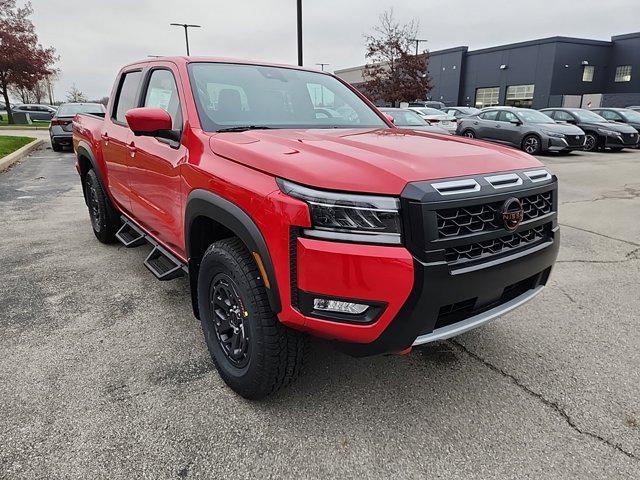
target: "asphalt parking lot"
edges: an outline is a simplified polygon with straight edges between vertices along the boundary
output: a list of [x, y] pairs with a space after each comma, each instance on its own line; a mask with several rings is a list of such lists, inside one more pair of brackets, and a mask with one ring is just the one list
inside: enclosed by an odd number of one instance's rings
[[149, 250], [100, 245], [93, 236], [70, 153], [57, 154], [46, 148], [0, 175], [0, 291], [0, 478], [465, 478], [597, 479], [640, 478], [640, 328], [640, 151], [540, 157], [561, 180], [562, 248], [549, 287], [530, 304], [474, 332], [400, 356], [353, 359], [314, 343], [305, 373], [294, 386], [259, 404], [234, 396], [214, 371], [202, 338], [199, 323], [192, 317], [186, 279], [157, 283], [141, 263]]

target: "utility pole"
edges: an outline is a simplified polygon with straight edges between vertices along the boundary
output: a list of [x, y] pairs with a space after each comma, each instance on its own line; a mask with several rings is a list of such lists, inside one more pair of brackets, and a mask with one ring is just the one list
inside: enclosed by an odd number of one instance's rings
[[428, 42], [428, 40], [424, 39], [419, 39], [415, 38], [417, 39], [409, 39], [409, 41], [414, 42], [415, 42], [415, 54], [417, 57], [418, 53], [419, 45], [421, 42]]
[[303, 56], [302, 33], [302, 0], [297, 0], [297, 32], [298, 62], [298, 66], [303, 66]]
[[329, 63], [316, 63], [316, 65], [321, 66], [321, 70], [324, 71], [324, 67], [330, 65]]
[[200, 25], [190, 24], [172, 23], [169, 25], [173, 26], [177, 26], [185, 28], [184, 29], [185, 34], [186, 48], [187, 56], [191, 55], [190, 54], [189, 44], [188, 33], [188, 28], [201, 28], [201, 26]]

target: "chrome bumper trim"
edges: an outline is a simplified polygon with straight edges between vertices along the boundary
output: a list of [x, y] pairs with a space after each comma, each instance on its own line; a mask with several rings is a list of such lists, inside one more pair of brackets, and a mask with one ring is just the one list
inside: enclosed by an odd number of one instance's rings
[[530, 290], [519, 296], [501, 305], [462, 321], [443, 327], [439, 328], [428, 334], [417, 337], [412, 346], [421, 345], [450, 338], [483, 325], [494, 319], [511, 311], [527, 302], [535, 297], [544, 289], [544, 285], [540, 285], [534, 289]]

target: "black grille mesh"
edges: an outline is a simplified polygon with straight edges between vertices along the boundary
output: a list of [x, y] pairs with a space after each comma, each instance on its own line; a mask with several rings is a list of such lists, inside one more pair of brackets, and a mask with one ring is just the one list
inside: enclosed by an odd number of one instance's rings
[[[465, 235], [496, 230], [503, 228], [500, 210], [504, 201], [440, 210], [436, 211], [438, 226], [438, 238], [448, 238]], [[545, 192], [520, 198], [523, 205], [524, 215], [524, 221], [531, 220], [551, 212], [553, 203], [552, 192]]]
[[531, 229], [489, 240], [453, 247], [449, 247], [445, 249], [445, 258], [447, 262], [456, 262], [462, 260], [475, 260], [489, 255], [493, 255], [518, 248], [531, 245], [541, 240], [546, 236], [545, 229], [545, 224]]

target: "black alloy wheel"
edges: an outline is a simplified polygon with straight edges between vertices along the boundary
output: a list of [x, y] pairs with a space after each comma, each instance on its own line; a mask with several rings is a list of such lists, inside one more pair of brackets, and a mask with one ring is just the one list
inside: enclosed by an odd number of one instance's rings
[[592, 152], [596, 150], [598, 145], [598, 139], [596, 135], [592, 133], [588, 133], [586, 134], [584, 150], [587, 151]]
[[541, 143], [539, 138], [533, 135], [530, 135], [525, 138], [523, 142], [522, 148], [527, 154], [534, 155], [540, 153], [541, 149]]
[[248, 363], [250, 354], [249, 331], [245, 326], [244, 321], [249, 315], [238, 292], [238, 287], [230, 276], [224, 273], [219, 273], [212, 281], [210, 289], [210, 303], [213, 314], [213, 325], [219, 345], [230, 363], [238, 368], [242, 368]]

